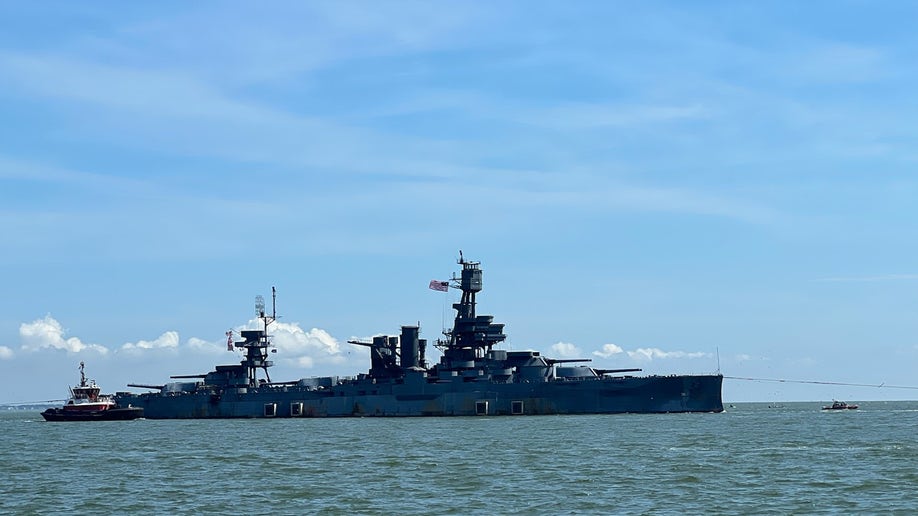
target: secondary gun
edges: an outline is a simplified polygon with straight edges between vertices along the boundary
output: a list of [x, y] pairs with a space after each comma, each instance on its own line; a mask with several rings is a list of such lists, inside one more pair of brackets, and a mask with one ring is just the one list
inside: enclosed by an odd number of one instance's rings
[[157, 385], [135, 384], [127, 384], [128, 387], [151, 389], [161, 390], [166, 386], [162, 385]]
[[621, 369], [593, 369], [599, 375], [612, 374], [616, 373], [631, 372], [638, 372], [643, 370], [640, 368], [625, 368]]
[[546, 358], [545, 360], [548, 365], [552, 365], [560, 363], [568, 363], [587, 362], [591, 362], [593, 359], [552, 359]]

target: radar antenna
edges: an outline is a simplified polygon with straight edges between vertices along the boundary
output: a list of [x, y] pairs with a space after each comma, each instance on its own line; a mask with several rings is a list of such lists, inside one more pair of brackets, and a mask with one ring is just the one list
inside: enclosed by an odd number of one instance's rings
[[263, 296], [257, 295], [255, 299], [255, 309], [256, 317], [261, 318], [265, 318], [265, 301]]

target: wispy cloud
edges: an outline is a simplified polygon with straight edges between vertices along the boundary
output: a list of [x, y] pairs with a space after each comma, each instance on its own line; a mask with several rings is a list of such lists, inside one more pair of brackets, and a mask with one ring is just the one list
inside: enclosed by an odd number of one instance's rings
[[[334, 2], [280, 2], [275, 9], [268, 11], [244, 4], [217, 11], [196, 6], [171, 12], [169, 16], [118, 27], [118, 42], [124, 44], [115, 55], [127, 55], [134, 60], [165, 64], [179, 62], [216, 79], [235, 85], [257, 84], [271, 81], [276, 83], [349, 60], [376, 59], [391, 55], [412, 54], [440, 49], [458, 40], [466, 40], [470, 23], [480, 23], [482, 10], [473, 5], [453, 5], [445, 16], [441, 7], [425, 2], [378, 3], [372, 6]], [[99, 49], [83, 48], [84, 53]]]
[[6, 346], [0, 346], [0, 360], [12, 359], [14, 354], [12, 349]]
[[897, 281], [905, 281], [918, 280], [918, 274], [885, 274], [881, 275], [849, 276], [843, 276], [820, 278], [815, 281], [830, 282], [874, 282]]
[[711, 353], [697, 352], [673, 351], [667, 351], [657, 348], [639, 348], [628, 351], [615, 344], [606, 344], [599, 350], [593, 351], [592, 355], [603, 358], [610, 358], [617, 355], [625, 354], [631, 359], [640, 362], [649, 362], [656, 359], [672, 359], [689, 358], [689, 359], [710, 357]]
[[640, 126], [678, 121], [706, 119], [712, 115], [700, 105], [645, 105], [597, 103], [568, 103], [545, 109], [531, 108], [520, 114], [520, 121], [532, 125], [537, 125], [556, 130], [593, 129], [607, 127], [626, 127], [633, 129]]
[[889, 58], [889, 54], [879, 47], [853, 44], [839, 41], [811, 40], [799, 42], [803, 51], [790, 56], [782, 56], [782, 73], [787, 77], [791, 77], [805, 81], [808, 85], [824, 83], [830, 84], [880, 82], [888, 79], [896, 74], [896, 66]]
[[[774, 209], [754, 200], [701, 188], [655, 187], [607, 178], [609, 163], [598, 163], [576, 173], [587, 158], [565, 159], [538, 171], [515, 166], [504, 169], [484, 165], [491, 156], [506, 154], [507, 140], [461, 136], [456, 139], [401, 133], [397, 124], [384, 131], [376, 130], [366, 115], [330, 117], [282, 108], [268, 99], [248, 96], [190, 68], [144, 65], [114, 65], [90, 58], [6, 52], [0, 55], [0, 73], [26, 93], [90, 107], [93, 113], [108, 113], [112, 117], [81, 117], [79, 135], [174, 154], [213, 157], [244, 163], [257, 163], [334, 171], [337, 176], [356, 174], [415, 176], [424, 180], [399, 182], [395, 196], [415, 190], [450, 191], [459, 196], [463, 189], [475, 190], [475, 184], [488, 185], [465, 197], [480, 200], [483, 206], [513, 204], [534, 207], [546, 204], [587, 207], [607, 212], [630, 211], [685, 213], [731, 218], [753, 223], [769, 223], [780, 216]], [[605, 127], [629, 127], [683, 120], [704, 120], [712, 115], [702, 102], [653, 102], [639, 98], [632, 101], [558, 101], [549, 107], [522, 103], [509, 107], [506, 98], [473, 89], [442, 92], [430, 86], [413, 93], [412, 102], [393, 98], [389, 115], [450, 109], [450, 117], [473, 118], [480, 122], [497, 118], [508, 130], [523, 131], [523, 126], [548, 131], [530, 142], [534, 151], [544, 153], [543, 140], [576, 128], [588, 131]], [[343, 31], [355, 30], [362, 35], [384, 29], [393, 15], [387, 8], [352, 19], [336, 7], [324, 14], [341, 23]], [[428, 49], [435, 31], [406, 27], [382, 35], [396, 52], [420, 43]], [[349, 195], [348, 199], [335, 199], [335, 203], [353, 208], [363, 204]], [[94, 136], [87, 136], [86, 124], [98, 124]], [[373, 109], [385, 114], [387, 102], [380, 102]], [[128, 118], [136, 122], [127, 126], [114, 121]], [[81, 180], [93, 180], [94, 174], [84, 174]], [[418, 199], [438, 198], [421, 194]], [[144, 30], [160, 31], [154, 26]]]
[[658, 348], [639, 348], [635, 350], [627, 352], [630, 357], [638, 361], [648, 362], [657, 359], [688, 358], [698, 358], [709, 357], [711, 353], [695, 352], [673, 351], [665, 351]]
[[33, 95], [85, 103], [150, 117], [198, 118], [205, 117], [220, 120], [230, 119], [254, 122], [264, 119], [267, 115], [265, 111], [227, 98], [219, 91], [192, 76], [173, 70], [150, 70], [141, 68], [121, 67], [50, 55], [13, 54], [0, 52], [0, 73], [7, 75], [6, 79], [29, 91]]

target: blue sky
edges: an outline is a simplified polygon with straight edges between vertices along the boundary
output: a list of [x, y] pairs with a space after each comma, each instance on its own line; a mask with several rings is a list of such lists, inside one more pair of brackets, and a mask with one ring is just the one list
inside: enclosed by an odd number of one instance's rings
[[[277, 364], [273, 379], [363, 372], [369, 365], [365, 350], [345, 343], [420, 322], [423, 336], [433, 341], [451, 317], [451, 296], [427, 290], [429, 279], [446, 279], [456, 268], [457, 250], [482, 263], [486, 279], [478, 310], [506, 323], [510, 349], [538, 349], [557, 357], [589, 357], [597, 367], [640, 367], [652, 374], [715, 372], [733, 376], [913, 386], [918, 355], [918, 177], [915, 20], [918, 6], [907, 2], [584, 2], [305, 2], [7, 3], [0, 5], [0, 260], [4, 276], [0, 314], [0, 403], [60, 399], [76, 379], [79, 360], [107, 391], [122, 389], [127, 382], [161, 383], [171, 374], [193, 374], [239, 359], [224, 348], [224, 332], [250, 324], [254, 296], [278, 288]], [[726, 380], [724, 400], [915, 399], [915, 390]]]

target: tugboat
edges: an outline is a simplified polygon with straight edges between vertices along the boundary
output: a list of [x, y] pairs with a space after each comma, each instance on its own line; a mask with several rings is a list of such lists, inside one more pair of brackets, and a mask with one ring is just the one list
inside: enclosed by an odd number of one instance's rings
[[131, 420], [143, 417], [143, 409], [139, 407], [119, 407], [110, 396], [100, 394], [100, 387], [92, 380], [87, 380], [84, 371], [85, 363], [80, 361], [80, 386], [70, 389], [71, 397], [62, 408], [50, 408], [41, 413], [45, 421], [96, 421]]
[[378, 335], [367, 341], [348, 341], [370, 349], [370, 371], [351, 377], [326, 376], [274, 383], [268, 374], [270, 352], [275, 352], [268, 331], [276, 316], [276, 311], [267, 314], [263, 297], [256, 296], [256, 310], [262, 328], [241, 330], [242, 340], [234, 342], [230, 332], [227, 347], [245, 352], [242, 361], [234, 365], [219, 365], [209, 373], [171, 376], [178, 381], [161, 384], [131, 383], [128, 387], [154, 390], [146, 393], [116, 392], [115, 402], [143, 408], [146, 419], [197, 418], [233, 418], [471, 416], [577, 414], [722, 412], [722, 374], [692, 375], [632, 376], [640, 368], [600, 369], [577, 364], [591, 359], [555, 359], [542, 356], [539, 351], [511, 351], [494, 348], [506, 339], [504, 324], [494, 322], [493, 316], [477, 314], [476, 296], [482, 289], [482, 270], [478, 262], [464, 260], [460, 251], [461, 276], [447, 281], [431, 281], [430, 289], [447, 292], [452, 288], [461, 291], [452, 328], [433, 344], [442, 352], [439, 362], [430, 367], [425, 359], [427, 340], [419, 338], [419, 325], [402, 326], [400, 336]]
[[843, 401], [833, 400], [832, 405], [824, 406], [823, 405], [822, 410], [854, 410], [858, 409], [858, 405], [854, 404], [848, 404]]

